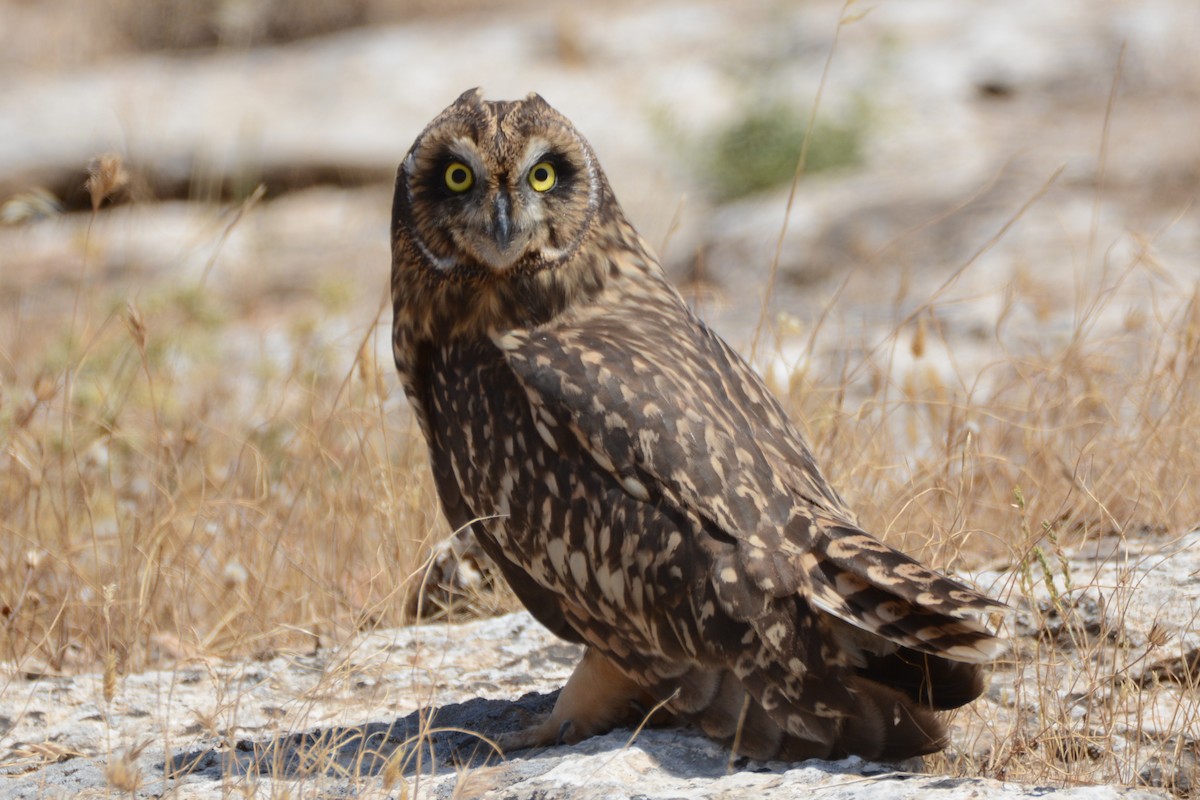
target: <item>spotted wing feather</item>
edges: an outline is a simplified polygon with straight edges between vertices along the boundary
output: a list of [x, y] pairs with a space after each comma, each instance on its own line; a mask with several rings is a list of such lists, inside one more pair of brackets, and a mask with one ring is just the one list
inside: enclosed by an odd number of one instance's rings
[[714, 577], [734, 616], [750, 618], [759, 613], [765, 597], [803, 593], [824, 611], [913, 648], [943, 654], [953, 647], [955, 658], [980, 662], [996, 655], [996, 638], [972, 617], [1005, 607], [935, 572], [861, 531], [837, 494], [825, 482], [803, 440], [749, 367], [679, 302], [637, 303], [627, 297], [610, 308], [598, 303], [544, 327], [509, 331], [496, 340], [533, 404], [547, 419], [570, 430], [594, 461], [639, 499], [670, 504], [693, 511], [728, 536], [733, 546], [711, 556]]

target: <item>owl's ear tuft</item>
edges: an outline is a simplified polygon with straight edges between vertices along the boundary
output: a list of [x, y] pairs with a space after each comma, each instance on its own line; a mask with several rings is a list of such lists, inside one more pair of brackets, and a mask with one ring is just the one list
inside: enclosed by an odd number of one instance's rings
[[549, 104], [536, 92], [531, 92], [527, 95], [525, 103], [538, 108], [546, 109], [550, 108]]
[[483, 100], [483, 91], [482, 87], [475, 87], [465, 91], [458, 97], [453, 105], [457, 105], [461, 104], [466, 105], [479, 106]]

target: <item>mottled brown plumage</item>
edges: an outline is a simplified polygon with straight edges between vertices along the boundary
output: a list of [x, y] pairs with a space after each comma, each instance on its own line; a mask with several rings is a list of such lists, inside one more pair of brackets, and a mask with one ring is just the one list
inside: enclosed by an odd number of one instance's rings
[[398, 171], [392, 221], [395, 361], [429, 447], [438, 494], [451, 525], [470, 527], [529, 611], [555, 634], [589, 648], [549, 720], [505, 741], [513, 747], [582, 738], [626, 720], [631, 705], [664, 702], [666, 710], [754, 758], [836, 756], [899, 758], [935, 751], [946, 743], [934, 710], [966, 704], [983, 690], [979, 665], [1004, 649], [977, 617], [1005, 607], [926, 568], [861, 531], [839, 495], [826, 483], [803, 439], [755, 373], [692, 313], [665, 277], [652, 251], [625, 219], [589, 146], [567, 121], [535, 94], [519, 102], [485, 102], [477, 90], [465, 93], [421, 133]]

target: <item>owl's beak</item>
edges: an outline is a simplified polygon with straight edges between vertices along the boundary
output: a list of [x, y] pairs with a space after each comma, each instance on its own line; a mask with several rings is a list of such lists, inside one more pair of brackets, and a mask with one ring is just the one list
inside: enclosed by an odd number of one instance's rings
[[512, 242], [512, 225], [509, 198], [502, 192], [495, 201], [491, 229], [492, 235], [498, 250], [503, 253], [508, 249]]
[[489, 214], [485, 219], [481, 238], [476, 239], [475, 252], [493, 270], [498, 273], [506, 271], [523, 255], [528, 242], [513, 223], [510, 200], [504, 193], [500, 193], [493, 202]]

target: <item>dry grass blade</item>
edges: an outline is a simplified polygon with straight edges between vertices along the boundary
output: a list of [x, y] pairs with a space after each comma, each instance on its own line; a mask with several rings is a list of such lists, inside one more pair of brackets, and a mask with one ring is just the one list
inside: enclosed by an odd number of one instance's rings
[[774, 290], [787, 229], [799, 184], [805, 169], [809, 147], [822, 97], [833, 61], [842, 27], [855, 21], [860, 17], [849, 14], [849, 10], [856, 0], [845, 0], [828, 51], [817, 90], [810, 108], [808, 121], [790, 186], [783, 220], [763, 291], [761, 308], [750, 347], [749, 357], [752, 362], [758, 353], [759, 340], [768, 315], [767, 311]]

